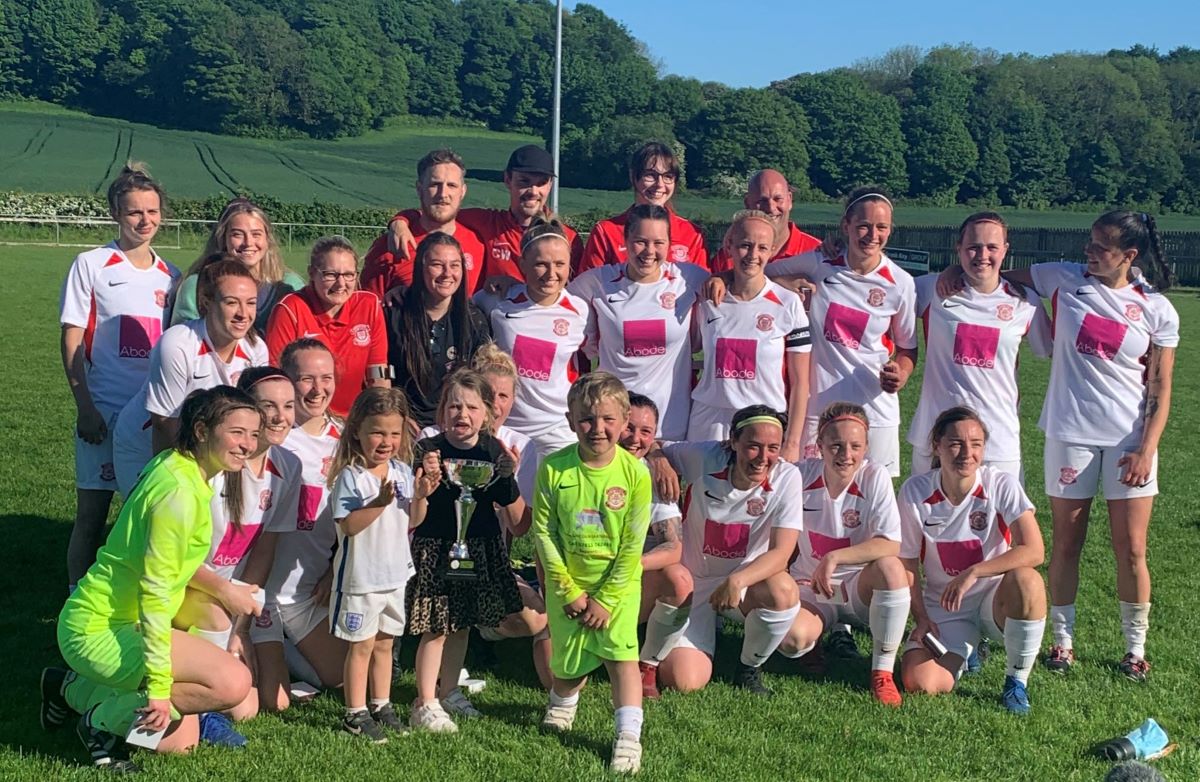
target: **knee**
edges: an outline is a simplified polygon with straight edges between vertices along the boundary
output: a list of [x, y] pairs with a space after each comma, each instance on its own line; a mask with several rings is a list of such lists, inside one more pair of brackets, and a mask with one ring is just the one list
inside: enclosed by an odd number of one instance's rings
[[662, 597], [667, 598], [676, 606], [681, 605], [693, 591], [693, 579], [688, 570], [681, 565], [671, 565], [663, 572], [668, 585], [668, 592]]
[[245, 701], [252, 688], [252, 679], [250, 671], [245, 665], [232, 661], [221, 669], [212, 688], [212, 698], [221, 705], [217, 710], [227, 710], [235, 708]]
[[785, 610], [796, 606], [800, 600], [798, 584], [786, 571], [771, 577], [766, 584], [768, 603], [762, 607], [774, 610]]
[[952, 691], [955, 683], [953, 675], [932, 661], [914, 664], [902, 663], [901, 670], [902, 683], [906, 692], [933, 695], [939, 695], [948, 693]]
[[909, 588], [909, 573], [897, 556], [887, 556], [879, 559], [873, 563], [882, 584], [887, 590]]

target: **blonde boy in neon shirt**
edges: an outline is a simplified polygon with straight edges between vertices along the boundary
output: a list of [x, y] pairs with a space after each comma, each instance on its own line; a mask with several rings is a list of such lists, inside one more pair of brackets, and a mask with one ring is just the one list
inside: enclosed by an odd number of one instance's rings
[[618, 444], [629, 414], [629, 395], [617, 377], [599, 370], [577, 379], [568, 392], [568, 420], [579, 442], [549, 455], [539, 467], [533, 505], [533, 538], [545, 572], [547, 614], [550, 626], [552, 653], [550, 666], [554, 679], [542, 728], [563, 733], [571, 728], [586, 675], [604, 664], [611, 680], [617, 730], [609, 770], [618, 773], [635, 773], [640, 769], [642, 712], [637, 633], [641, 586], [641, 552], [650, 524], [651, 483], [648, 469]]

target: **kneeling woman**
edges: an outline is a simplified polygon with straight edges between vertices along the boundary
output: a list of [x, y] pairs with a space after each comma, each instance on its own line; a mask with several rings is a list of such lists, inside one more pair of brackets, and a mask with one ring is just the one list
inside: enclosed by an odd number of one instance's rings
[[188, 583], [208, 554], [212, 533], [210, 479], [223, 471], [240, 471], [256, 446], [262, 419], [254, 400], [236, 389], [220, 387], [191, 394], [182, 405], [177, 443], [152, 459], [128, 500], [96, 561], [66, 603], [58, 619], [58, 646], [71, 671], [47, 668], [42, 677], [42, 725], [47, 728], [60, 727], [72, 713], [82, 714], [77, 731], [97, 767], [118, 771], [138, 770], [124, 754], [122, 740], [136, 720], [148, 731], [168, 730], [156, 749], [161, 752], [184, 751], [196, 745], [202, 728], [193, 715], [219, 712], [241, 703], [252, 685], [249, 670], [228, 653], [203, 640], [170, 628]]
[[682, 561], [695, 580], [691, 599], [678, 609], [687, 618], [663, 616], [648, 623], [642, 659], [660, 660], [659, 685], [685, 691], [701, 689], [710, 681], [717, 634], [717, 613], [745, 624], [745, 637], [734, 683], [759, 695], [772, 694], [761, 682], [760, 668], [784, 639], [799, 610], [799, 589], [785, 569], [801, 529], [802, 485], [798, 468], [780, 459], [787, 417], [764, 405], [751, 405], [733, 414], [728, 442], [671, 443], [653, 458], [665, 457], [689, 486], [686, 494]]
[[868, 449], [868, 426], [865, 408], [851, 403], [833, 403], [821, 413], [816, 437], [822, 458], [807, 459], [798, 464], [804, 483], [804, 531], [800, 538], [799, 555], [789, 570], [800, 586], [801, 609], [779, 651], [786, 656], [799, 657], [814, 647], [826, 629], [838, 621], [869, 627], [873, 640], [871, 691], [874, 698], [889, 706], [899, 706], [902, 700], [892, 677], [897, 651], [902, 642], [910, 604], [910, 594], [906, 572], [898, 556], [900, 549], [900, 520], [891, 479], [885, 466], [865, 459]]
[[978, 414], [967, 407], [954, 407], [937, 416], [929, 439], [935, 470], [909, 478], [901, 488], [899, 503], [902, 529], [901, 558], [913, 578], [912, 610], [916, 623], [902, 660], [902, 680], [907, 691], [939, 694], [951, 691], [981, 632], [1004, 643], [1008, 663], [1002, 696], [1004, 707], [1018, 715], [1030, 712], [1026, 685], [1040, 645], [1046, 617], [1045, 584], [1036, 569], [1044, 560], [1044, 548], [1033, 507], [1015, 476], [983, 464], [987, 431]]

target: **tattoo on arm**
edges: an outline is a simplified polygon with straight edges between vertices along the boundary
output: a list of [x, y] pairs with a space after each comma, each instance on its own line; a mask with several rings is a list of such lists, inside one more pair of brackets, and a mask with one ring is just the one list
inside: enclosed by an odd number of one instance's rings
[[1145, 405], [1144, 420], [1148, 422], [1154, 418], [1160, 408], [1161, 375], [1161, 349], [1157, 346], [1151, 344], [1147, 372], [1147, 395]]

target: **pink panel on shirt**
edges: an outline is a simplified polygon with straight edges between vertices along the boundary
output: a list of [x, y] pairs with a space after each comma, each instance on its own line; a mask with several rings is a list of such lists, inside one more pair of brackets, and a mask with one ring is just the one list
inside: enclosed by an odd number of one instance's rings
[[828, 305], [823, 327], [824, 336], [828, 341], [857, 350], [860, 346], [870, 318], [867, 312], [833, 302]]
[[513, 347], [512, 356], [520, 377], [545, 382], [550, 381], [556, 353], [556, 343], [521, 335], [517, 335]]
[[212, 567], [228, 567], [238, 565], [257, 538], [263, 528], [261, 524], [251, 526], [230, 524], [212, 559]]
[[808, 531], [807, 533], [812, 553], [814, 558], [819, 560], [832, 551], [835, 550], [849, 547], [851, 543], [849, 538], [838, 538], [824, 535], [814, 531]]
[[1075, 345], [1078, 352], [1087, 355], [1091, 355], [1104, 360], [1112, 360], [1117, 355], [1127, 330], [1126, 324], [1099, 316], [1089, 312], [1084, 318], [1077, 336]]
[[162, 323], [161, 318], [125, 315], [120, 315], [119, 320], [119, 357], [126, 358], [148, 359], [152, 348], [162, 335]]
[[715, 354], [715, 374], [717, 379], [754, 380], [756, 376], [756, 354], [758, 342], [753, 339], [727, 338], [721, 337], [717, 339]]
[[661, 356], [666, 354], [666, 322], [661, 318], [651, 320], [630, 320], [623, 323], [624, 350], [623, 354], [627, 357], [638, 357]]
[[982, 543], [977, 539], [970, 539], [961, 541], [940, 541], [936, 543], [939, 559], [945, 572], [951, 576], [956, 576], [966, 569], [983, 561]]
[[740, 559], [745, 557], [747, 552], [750, 534], [750, 523], [720, 523], [707, 518], [705, 524], [702, 554], [727, 559]]
[[300, 490], [297, 523], [297, 530], [306, 531], [314, 529], [320, 505], [325, 493], [324, 488], [318, 485], [302, 484]]
[[954, 363], [965, 366], [988, 369], [994, 369], [1000, 334], [1000, 330], [994, 327], [964, 323], [959, 323], [955, 329], [953, 359]]

